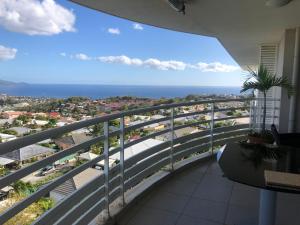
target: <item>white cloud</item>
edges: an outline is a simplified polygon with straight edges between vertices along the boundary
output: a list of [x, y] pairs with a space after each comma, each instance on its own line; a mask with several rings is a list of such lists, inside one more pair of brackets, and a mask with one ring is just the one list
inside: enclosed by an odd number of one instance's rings
[[60, 56], [66, 57], [68, 55], [64, 52], [60, 53]]
[[17, 51], [18, 50], [14, 48], [10, 48], [0, 45], [0, 61], [3, 60], [10, 60], [15, 58]]
[[185, 70], [186, 66], [187, 66], [186, 63], [179, 61], [172, 60], [166, 61], [161, 61], [157, 59], [151, 58], [146, 60], [142, 63], [147, 67], [149, 67], [161, 70]]
[[108, 31], [108, 33], [118, 35], [121, 33], [119, 29], [117, 28], [110, 28], [106, 31]]
[[190, 68], [192, 68], [200, 70], [202, 72], [224, 72], [229, 73], [227, 72], [232, 72], [236, 71], [240, 69], [238, 66], [229, 65], [220, 63], [220, 62], [207, 63], [201, 62], [199, 62], [194, 65], [189, 65]]
[[133, 29], [139, 30], [143, 30], [144, 29], [142, 25], [138, 23], [134, 23], [133, 25]]
[[28, 34], [29, 35], [51, 35], [58, 34], [62, 32], [71, 32], [75, 31], [74, 25], [75, 21], [75, 16], [72, 11], [69, 10], [58, 4], [53, 0], [0, 0], [0, 25], [6, 29], [10, 31]]
[[240, 69], [238, 66], [229, 65], [218, 62], [209, 63], [199, 62], [195, 64], [189, 64], [181, 61], [171, 60], [163, 61], [158, 59], [152, 58], [147, 59], [143, 61], [143, 60], [136, 58], [131, 58], [127, 56], [123, 55], [119, 56], [106, 56], [98, 57], [97, 59], [102, 62], [107, 63], [118, 63], [128, 65], [143, 66], [160, 70], [175, 70], [182, 71], [188, 68], [191, 69], [196, 69], [201, 71], [202, 72], [231, 72], [236, 71]]
[[79, 60], [85, 61], [90, 60], [91, 60], [91, 57], [87, 56], [88, 55], [81, 53], [77, 53], [79, 54], [75, 54], [74, 57], [75, 58]]
[[129, 65], [141, 66], [143, 63], [143, 61], [139, 59], [135, 58], [130, 58], [124, 55], [120, 55], [122, 56], [110, 56], [98, 57], [97, 59], [102, 62], [109, 63], [118, 63], [122, 64]]
[[131, 58], [125, 55], [115, 56], [102, 56], [93, 58], [81, 53], [71, 57], [81, 60], [88, 60], [95, 59], [101, 62], [106, 63], [111, 63], [122, 64], [132, 66], [142, 66], [155, 69], [162, 70], [170, 70], [183, 71], [187, 69], [194, 69], [198, 70], [202, 72], [222, 72], [227, 73], [236, 71], [241, 69], [237, 66], [230, 65], [226, 64], [223, 64], [219, 62], [215, 62], [209, 63], [199, 62], [195, 64], [189, 64], [181, 61], [171, 60], [160, 60], [155, 58], [151, 58], [144, 60], [137, 58]]

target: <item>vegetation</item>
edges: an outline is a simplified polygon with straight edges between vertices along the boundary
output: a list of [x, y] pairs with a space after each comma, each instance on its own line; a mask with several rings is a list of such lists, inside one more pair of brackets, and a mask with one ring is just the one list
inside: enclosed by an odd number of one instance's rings
[[0, 177], [7, 175], [9, 172], [9, 170], [3, 166], [0, 166]]
[[[27, 207], [22, 211], [13, 217], [4, 224], [5, 225], [27, 225], [31, 224], [34, 220], [52, 207], [53, 207], [54, 203], [52, 199], [50, 198], [41, 198], [41, 199]], [[12, 207], [15, 203], [20, 201], [25, 198], [24, 197], [23, 195], [16, 194], [12, 194], [9, 199], [5, 200], [5, 205], [0, 206], [0, 212], [2, 212], [7, 209]]]
[[30, 120], [30, 116], [24, 114], [19, 116], [18, 116], [16, 120], [18, 120], [22, 122], [23, 124], [27, 124]]
[[262, 133], [265, 133], [266, 129], [265, 127], [266, 115], [266, 98], [268, 90], [269, 90], [273, 87], [281, 87], [287, 90], [289, 98], [294, 92], [294, 90], [287, 77], [284, 76], [280, 77], [276, 77], [276, 75], [271, 73], [267, 70], [267, 68], [262, 65], [261, 65], [258, 70], [257, 72], [250, 69], [250, 71], [249, 69], [250, 75], [247, 79], [243, 84], [242, 90], [240, 92], [242, 93], [251, 90], [257, 90], [263, 93], [264, 104], [263, 113]]
[[2, 133], [12, 135], [17, 135], [18, 133], [14, 130], [9, 130], [4, 128], [0, 128], [0, 133]]
[[29, 182], [24, 182], [20, 180], [17, 181], [12, 184], [12, 186], [15, 192], [16, 193], [20, 195], [28, 195], [32, 193], [38, 189], [35, 186]]

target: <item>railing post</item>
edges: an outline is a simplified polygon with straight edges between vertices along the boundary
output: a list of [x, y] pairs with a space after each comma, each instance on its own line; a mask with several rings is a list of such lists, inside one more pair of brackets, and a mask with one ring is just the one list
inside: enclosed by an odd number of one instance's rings
[[125, 170], [124, 163], [124, 151], [125, 133], [124, 128], [125, 130], [125, 124], [124, 117], [121, 117], [120, 120], [120, 170], [121, 186], [122, 204], [123, 208], [125, 205], [125, 201], [124, 190], [125, 192], [124, 185], [124, 168]]
[[109, 203], [109, 123], [110, 122], [106, 121], [104, 123], [104, 138], [105, 136], [104, 143], [104, 165], [105, 183], [105, 196], [106, 208], [108, 217], [110, 216]]
[[210, 132], [210, 142], [211, 150], [211, 154], [213, 154], [213, 141], [214, 125], [214, 110], [215, 104], [213, 101], [211, 104], [211, 117]]
[[249, 105], [249, 129], [250, 131], [253, 127], [253, 123], [252, 125], [254, 119], [253, 114], [253, 100], [250, 100]]
[[275, 124], [275, 114], [276, 106], [277, 104], [275, 103], [277, 103], [276, 100], [276, 99], [271, 100], [273, 101], [273, 107], [272, 118], [273, 116], [272, 120], [272, 124]]
[[258, 119], [258, 115], [257, 111], [258, 105], [258, 103], [259, 105], [258, 100], [252, 100], [252, 106], [251, 104], [252, 110], [252, 130], [255, 131], [256, 131], [257, 127]]
[[174, 132], [174, 108], [171, 108], [170, 123], [170, 159], [171, 171], [175, 170], [174, 169], [174, 135], [175, 137]]

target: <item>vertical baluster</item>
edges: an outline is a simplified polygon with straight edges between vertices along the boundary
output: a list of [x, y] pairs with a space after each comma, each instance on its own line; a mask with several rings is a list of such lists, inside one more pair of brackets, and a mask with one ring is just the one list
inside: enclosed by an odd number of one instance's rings
[[277, 103], [276, 105], [276, 99], [271, 100], [273, 101], [273, 107], [272, 118], [273, 116], [272, 120], [272, 124], [275, 124], [275, 112]]
[[253, 123], [252, 127], [253, 131], [256, 131], [256, 129], [258, 121], [257, 110], [258, 104], [258, 100], [252, 100], [252, 114], [253, 112], [252, 119]]
[[124, 117], [121, 117], [120, 120], [120, 169], [121, 185], [122, 205], [124, 208], [125, 204], [124, 187], [124, 144], [125, 138], [124, 140], [125, 134], [125, 130], [124, 132], [125, 126]]
[[280, 117], [281, 109], [280, 111], [281, 107], [281, 99], [277, 99], [278, 104], [277, 102], [278, 107], [277, 112], [276, 124], [279, 130], [280, 125], [279, 121]]
[[250, 100], [249, 105], [249, 129], [250, 131], [253, 127], [253, 123], [254, 119], [253, 114], [253, 100]]
[[109, 122], [107, 121], [105, 122], [104, 123], [104, 138], [105, 136], [104, 143], [104, 165], [105, 183], [105, 195], [106, 207], [108, 216], [110, 216], [109, 205]]
[[174, 168], [174, 135], [175, 137], [174, 132], [174, 108], [171, 108], [170, 123], [170, 161], [171, 169], [173, 172]]
[[211, 152], [213, 155], [213, 141], [214, 125], [214, 110], [215, 104], [213, 101], [211, 104], [211, 117], [210, 132], [210, 140]]

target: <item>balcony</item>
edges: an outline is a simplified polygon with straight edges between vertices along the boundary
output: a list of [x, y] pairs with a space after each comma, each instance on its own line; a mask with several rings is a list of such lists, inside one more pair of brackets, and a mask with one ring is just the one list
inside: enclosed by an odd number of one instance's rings
[[[116, 219], [118, 225], [137, 225], [141, 224], [145, 225], [149, 224], [164, 225], [194, 225], [198, 224], [205, 225], [219, 225], [224, 224], [228, 225], [245, 224], [258, 224], [259, 193], [259, 189], [232, 182], [222, 176], [222, 173], [215, 159], [208, 159], [174, 175], [160, 184], [131, 207]], [[300, 203], [300, 196], [293, 194], [281, 194], [278, 196], [276, 225], [282, 225], [286, 224], [293, 225], [297, 225], [300, 218], [298, 211], [298, 207]]]
[[[259, 117], [261, 109], [260, 99], [243, 99], [234, 99], [213, 100], [162, 105], [109, 115], [75, 123], [62, 127], [52, 129], [4, 143], [0, 144], [0, 154], [5, 154], [25, 146], [31, 145], [47, 139], [57, 138], [76, 130], [103, 123], [103, 133], [88, 140], [53, 154], [41, 160], [20, 169], [1, 178], [0, 183], [0, 188], [6, 187], [18, 180], [33, 173], [46, 166], [52, 164], [60, 159], [79, 152], [87, 152], [93, 144], [103, 144], [103, 153], [88, 161], [75, 167], [57, 178], [43, 185], [37, 190], [1, 213], [0, 218], [1, 225], [30, 205], [76, 177], [84, 180], [88, 175], [81, 174], [102, 161], [103, 168], [94, 179], [90, 179], [84, 184], [71, 191], [58, 201], [55, 206], [36, 219], [32, 224], [89, 224], [102, 223], [115, 219], [121, 224], [145, 224], [153, 220], [153, 224], [198, 224], [202, 220], [208, 224], [234, 224], [241, 222], [247, 217], [251, 223], [256, 217], [255, 213], [257, 194], [253, 188], [250, 195], [242, 195], [245, 187], [233, 183], [223, 178], [214, 160], [215, 154], [222, 145], [244, 139], [250, 127], [257, 127], [260, 122]], [[160, 143], [128, 156], [126, 150], [144, 141], [168, 134]], [[163, 129], [153, 130], [145, 136], [130, 141], [126, 138], [130, 131], [139, 131], [150, 125], [164, 122]], [[125, 125], [125, 117], [149, 114], [154, 115], [161, 115], [157, 118], [132, 125]], [[279, 100], [269, 99], [268, 119], [270, 123], [277, 123], [279, 113], [275, 104]], [[175, 132], [188, 127], [197, 127], [197, 132], [177, 136]], [[111, 129], [110, 122], [115, 120], [119, 121], [120, 127], [116, 129]], [[116, 137], [119, 143], [117, 147], [111, 148], [111, 137]], [[236, 206], [246, 203], [241, 197], [249, 198], [249, 208]], [[194, 118], [179, 125], [176, 122], [178, 118]], [[227, 113], [238, 110], [244, 113], [235, 114]], [[185, 112], [186, 107], [193, 107], [193, 111]], [[112, 156], [117, 156], [115, 163], [111, 163]], [[282, 202], [289, 198], [284, 196]], [[220, 125], [221, 120], [227, 122]], [[297, 198], [292, 200], [297, 204]], [[202, 200], [196, 202], [197, 197]], [[241, 119], [243, 123], [237, 124]], [[297, 207], [293, 207], [291, 213]]]

